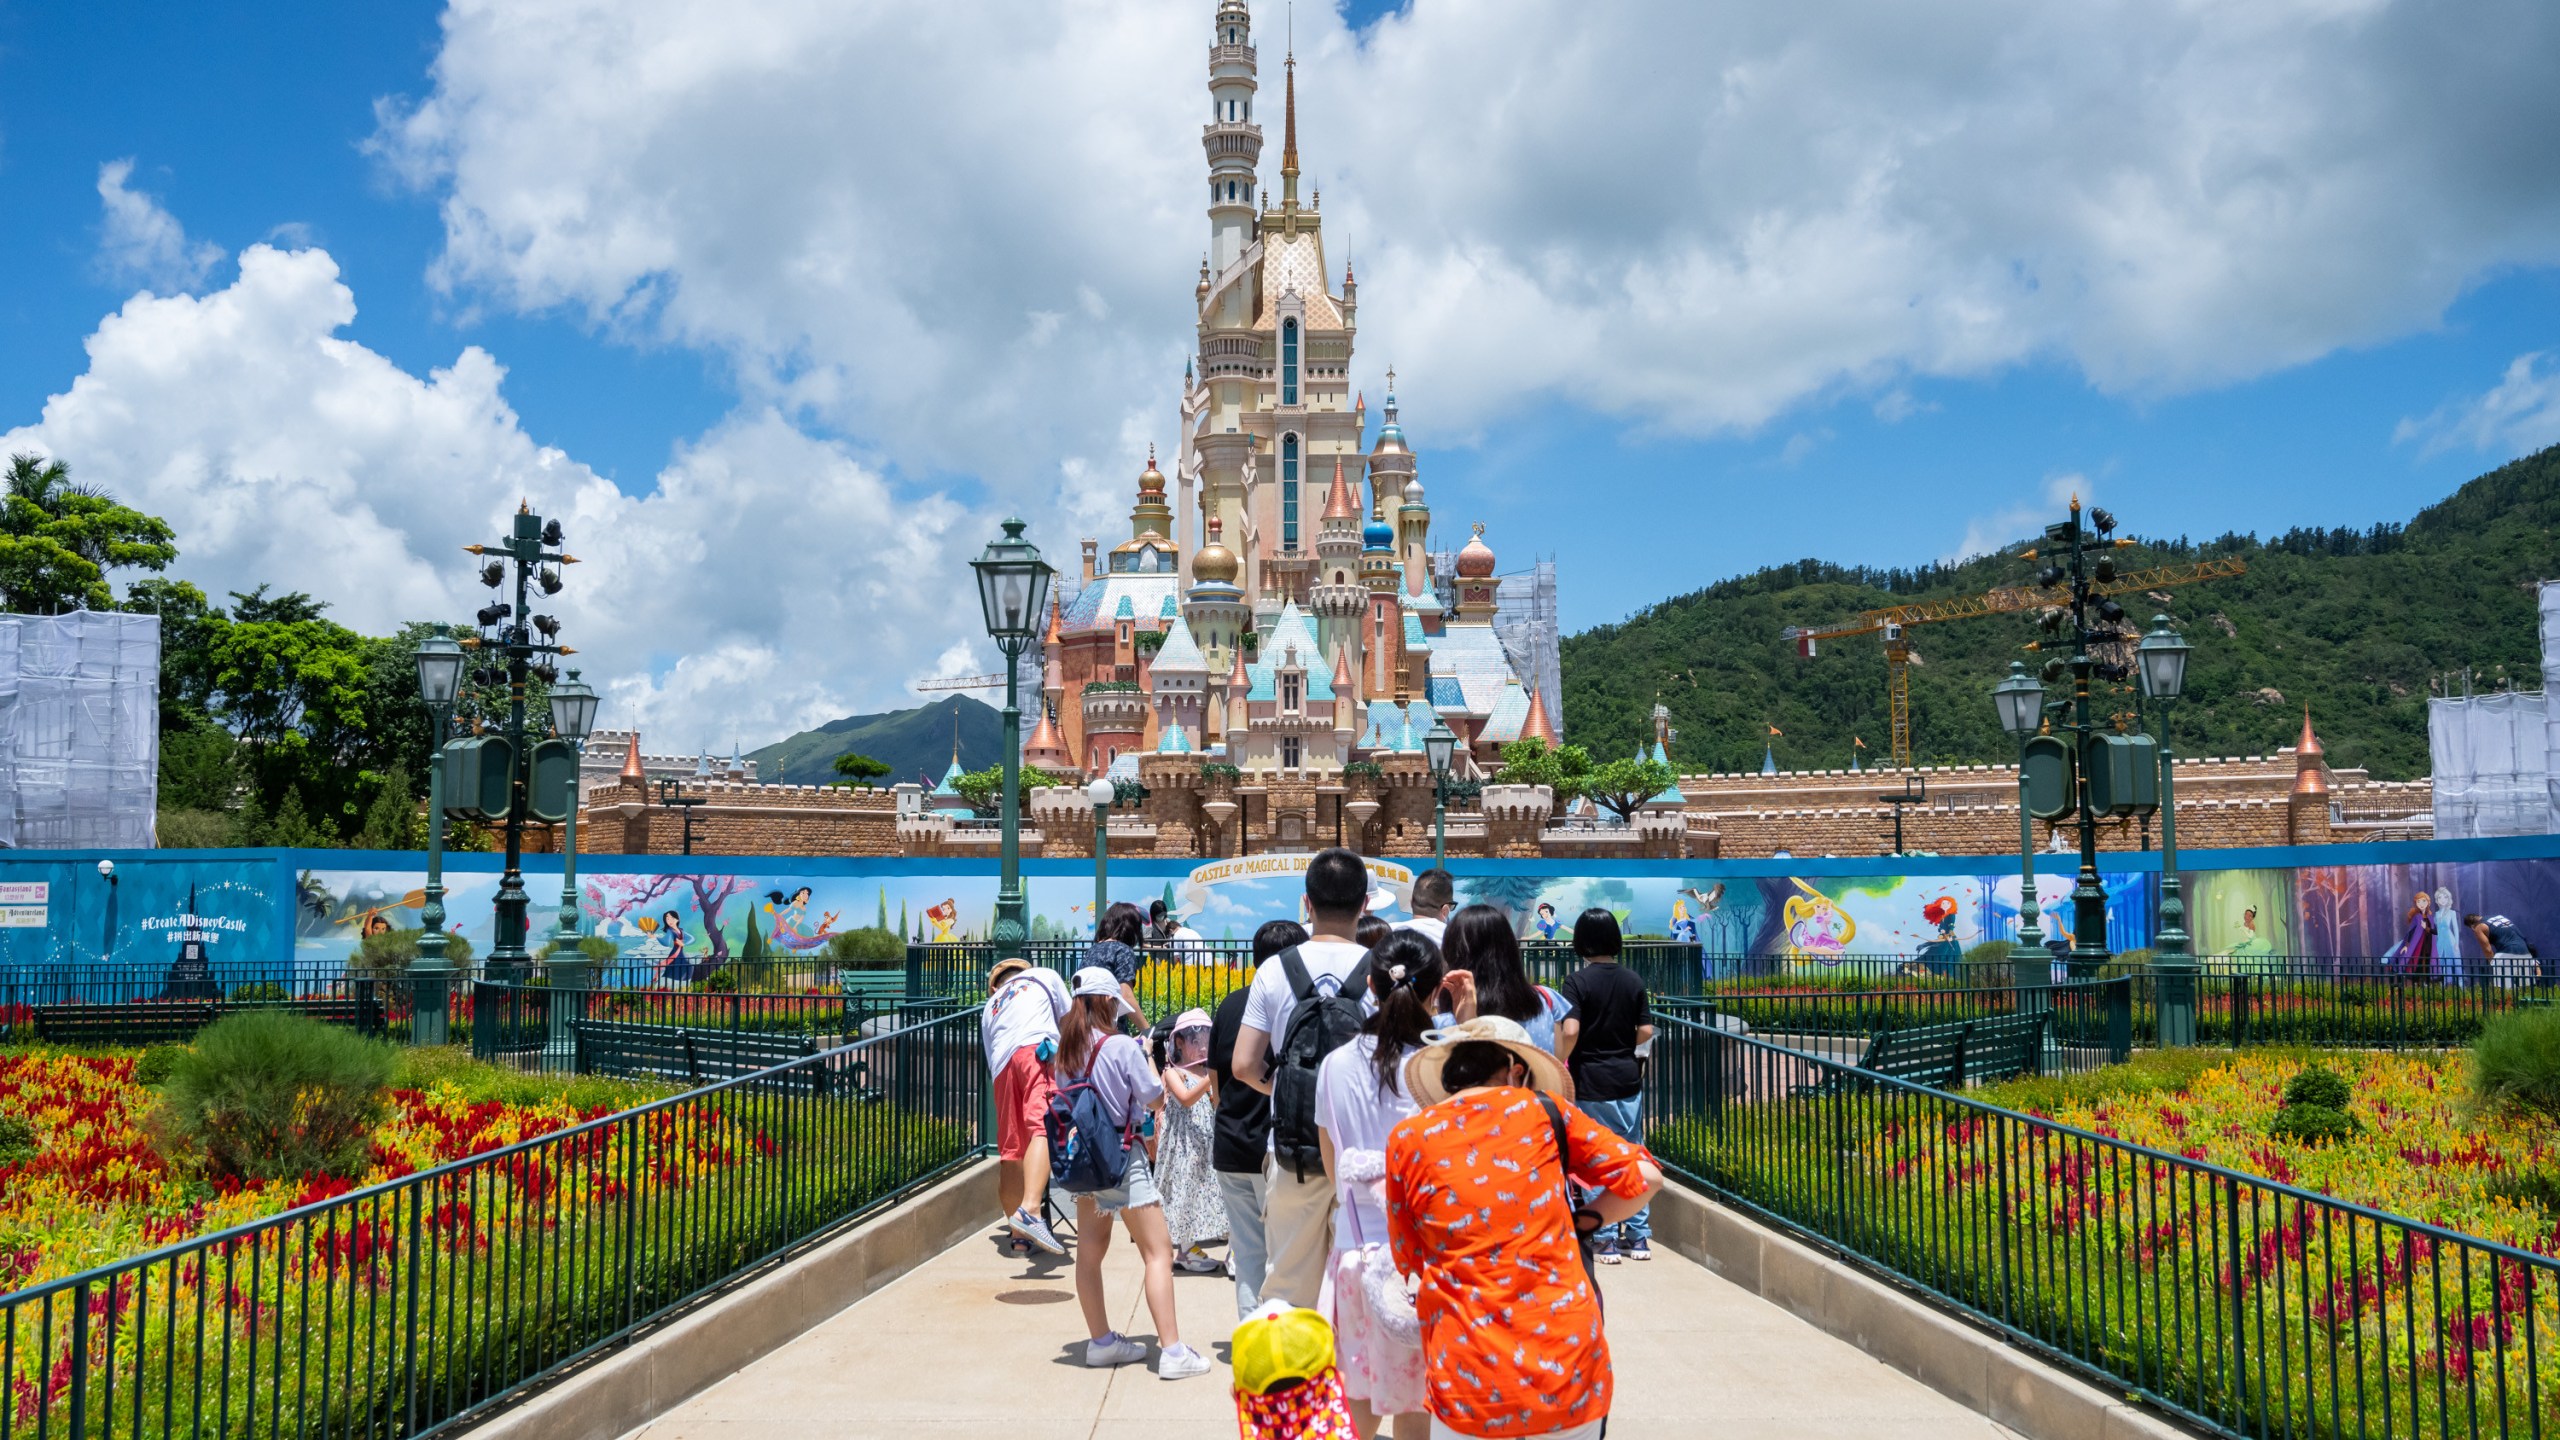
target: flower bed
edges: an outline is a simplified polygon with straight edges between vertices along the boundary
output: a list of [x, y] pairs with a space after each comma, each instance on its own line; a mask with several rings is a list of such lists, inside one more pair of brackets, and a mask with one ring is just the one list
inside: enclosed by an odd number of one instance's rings
[[[259, 1185], [193, 1180], [171, 1171], [151, 1145], [146, 1123], [157, 1093], [135, 1080], [136, 1055], [19, 1051], [0, 1053], [0, 1122], [21, 1121], [33, 1135], [33, 1153], [0, 1165], [0, 1289], [16, 1289], [116, 1261], [152, 1248], [346, 1193], [357, 1183], [324, 1177]], [[373, 1165], [361, 1183], [376, 1183], [565, 1128], [656, 1093], [646, 1087], [513, 1081], [501, 1095], [472, 1068], [435, 1057], [412, 1062], [408, 1078], [421, 1083], [393, 1091], [390, 1115], [375, 1136]]]

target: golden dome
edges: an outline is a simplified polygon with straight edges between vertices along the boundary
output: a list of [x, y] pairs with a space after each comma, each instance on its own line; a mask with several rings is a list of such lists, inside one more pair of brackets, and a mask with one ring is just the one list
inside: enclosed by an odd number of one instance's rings
[[1164, 493], [1166, 484], [1165, 477], [1158, 468], [1154, 447], [1151, 443], [1147, 466], [1139, 478], [1139, 488], [1142, 495], [1153, 495], [1160, 496]]
[[1496, 555], [1483, 541], [1483, 525], [1479, 523], [1473, 526], [1473, 535], [1456, 559], [1456, 572], [1461, 578], [1480, 579], [1492, 577], [1496, 567]]
[[1207, 520], [1207, 542], [1194, 556], [1192, 570], [1195, 581], [1232, 585], [1240, 571], [1239, 560], [1221, 541], [1221, 520], [1213, 515]]

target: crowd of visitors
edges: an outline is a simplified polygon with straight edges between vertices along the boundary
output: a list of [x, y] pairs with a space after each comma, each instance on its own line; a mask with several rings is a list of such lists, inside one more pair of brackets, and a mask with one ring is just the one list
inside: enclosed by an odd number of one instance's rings
[[[1437, 868], [1417, 876], [1403, 923], [1380, 920], [1365, 864], [1347, 849], [1312, 856], [1304, 878], [1304, 923], [1274, 919], [1254, 934], [1252, 979], [1210, 1011], [1191, 1008], [1150, 1031], [1136, 988], [1140, 944], [1203, 945], [1174, 917], [1111, 905], [1073, 982], [1013, 959], [991, 970], [982, 1027], [998, 1113], [1000, 1190], [1014, 1244], [1061, 1255], [1066, 1249], [1044, 1217], [1053, 1194], [1073, 1197], [1076, 1291], [1087, 1329], [1084, 1363], [1100, 1368], [1143, 1361], [1148, 1348], [1110, 1327], [1102, 1270], [1115, 1220], [1139, 1251], [1162, 1378], [1205, 1374], [1209, 1361], [1179, 1338], [1174, 1272], [1230, 1274], [1239, 1318], [1235, 1373], [1249, 1434], [1256, 1415], [1337, 1404], [1358, 1436], [1596, 1437], [1607, 1417], [1612, 1384], [1594, 1265], [1650, 1257], [1647, 1204], [1663, 1177], [1642, 1143], [1642, 1076], [1654, 1028], [1643, 981], [1618, 963], [1622, 936], [1610, 911], [1586, 910], [1572, 930], [1581, 969], [1554, 989], [1531, 981], [1511, 917], [1491, 905], [1456, 906], [1452, 877]], [[1245, 1372], [1248, 1330], [1270, 1354]]]

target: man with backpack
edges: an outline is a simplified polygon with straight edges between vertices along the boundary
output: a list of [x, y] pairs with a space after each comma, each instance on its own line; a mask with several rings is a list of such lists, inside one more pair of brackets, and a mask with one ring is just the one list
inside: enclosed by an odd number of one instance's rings
[[1317, 1067], [1326, 1054], [1352, 1040], [1364, 1020], [1366, 950], [1353, 939], [1368, 892], [1368, 872], [1357, 853], [1337, 846], [1312, 856], [1304, 880], [1312, 937], [1262, 963], [1251, 982], [1233, 1056], [1233, 1073], [1246, 1084], [1272, 1096], [1272, 1133], [1264, 1195], [1266, 1267], [1260, 1296], [1306, 1309], [1316, 1306], [1331, 1249], [1335, 1190], [1324, 1170], [1314, 1104]]
[[1054, 1088], [1050, 1066], [1060, 1032], [1058, 1022], [1071, 1006], [1067, 984], [1054, 972], [1010, 956], [992, 968], [987, 978], [989, 997], [981, 1016], [982, 1042], [994, 1092], [998, 1129], [999, 1199], [1018, 1247], [1066, 1253], [1042, 1215], [1049, 1184], [1050, 1158], [1044, 1126]]

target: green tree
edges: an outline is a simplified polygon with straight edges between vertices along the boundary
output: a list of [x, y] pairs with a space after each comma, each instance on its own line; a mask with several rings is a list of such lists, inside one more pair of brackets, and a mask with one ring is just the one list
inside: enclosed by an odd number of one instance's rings
[[158, 571], [175, 559], [174, 530], [164, 521], [126, 506], [98, 488], [72, 481], [66, 462], [19, 453], [9, 459], [4, 497], [0, 497], [0, 604], [11, 612], [52, 614], [78, 608], [112, 609], [115, 599], [104, 577], [109, 570], [136, 567]]
[[1550, 787], [1560, 804], [1587, 793], [1594, 768], [1589, 752], [1577, 744], [1550, 748], [1544, 740], [1532, 738], [1505, 744], [1501, 750], [1502, 765], [1493, 782], [1506, 785], [1545, 785]]
[[1628, 758], [1610, 761], [1593, 768], [1586, 782], [1586, 792], [1594, 803], [1625, 820], [1630, 820], [1635, 811], [1673, 786], [1677, 780], [1671, 766], [1659, 761]]
[[[1002, 773], [1000, 764], [979, 771], [966, 773], [953, 782], [955, 791], [983, 816], [995, 816], [1001, 805]], [[1018, 782], [1025, 797], [1032, 789], [1065, 783], [1062, 779], [1034, 766], [1024, 765], [1020, 769]]]
[[843, 779], [834, 783], [870, 788], [872, 782], [889, 774], [893, 767], [888, 763], [860, 753], [849, 752], [835, 756], [830, 768]]

